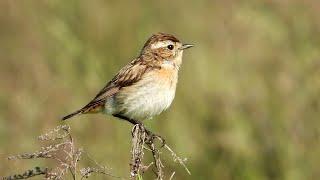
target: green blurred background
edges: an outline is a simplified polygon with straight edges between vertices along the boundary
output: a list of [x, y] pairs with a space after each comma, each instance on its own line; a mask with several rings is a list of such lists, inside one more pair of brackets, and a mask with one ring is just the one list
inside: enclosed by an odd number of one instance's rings
[[[320, 154], [320, 0], [267, 0], [263, 1], [245, 0], [214, 1], [210, 0], [186, 1], [181, 0], [145, 1], [123, 1], [31, 0], [26, 1], [2, 0], [0, 4], [0, 131], [0, 175], [18, 172], [36, 165], [46, 164], [46, 161], [17, 161], [9, 162], [5, 160], [6, 155], [37, 150], [39, 146], [36, 136], [60, 124], [59, 118], [88, 102], [113, 76], [118, 70], [137, 55], [146, 40], [152, 33], [161, 32], [172, 33], [184, 42], [196, 44], [185, 53], [175, 100], [169, 110], [150, 121], [146, 122], [148, 127], [162, 135], [176, 152], [184, 157], [188, 157], [188, 166], [193, 174], [189, 176], [180, 165], [174, 163], [168, 155], [164, 160], [167, 175], [176, 170], [175, 179], [315, 179], [320, 176], [319, 166]], [[80, 145], [102, 164], [112, 168], [112, 174], [128, 178], [131, 124], [101, 115], [79, 116], [67, 122], [72, 128], [74, 137]], [[152, 173], [145, 177], [151, 179]], [[96, 180], [102, 176], [95, 176]]]

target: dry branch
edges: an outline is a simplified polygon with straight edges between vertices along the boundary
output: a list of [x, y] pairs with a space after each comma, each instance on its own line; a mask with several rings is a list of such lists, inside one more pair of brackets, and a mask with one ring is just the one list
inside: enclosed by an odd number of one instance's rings
[[[175, 162], [178, 161], [185, 169], [189, 174], [191, 174], [185, 164], [186, 159], [182, 159], [176, 155], [168, 145], [167, 145], [162, 137], [153, 133], [145, 128], [142, 124], [136, 124], [132, 130], [132, 142], [131, 157], [131, 161], [130, 168], [131, 166], [130, 175], [131, 179], [135, 179], [137, 177], [142, 175], [152, 164], [156, 167], [154, 171], [156, 175], [158, 180], [164, 179], [164, 172], [163, 170], [164, 166], [162, 163], [160, 156], [161, 152], [160, 150], [163, 146], [170, 152]], [[144, 150], [149, 150], [152, 154], [153, 158], [153, 162], [152, 162], [147, 166], [143, 165]], [[162, 146], [160, 149], [155, 146], [155, 140], [159, 140], [162, 144]], [[172, 178], [175, 173], [173, 173], [170, 178]]]
[[37, 167], [31, 170], [28, 170], [21, 174], [15, 174], [10, 176], [4, 177], [1, 179], [9, 180], [22, 179], [26, 179], [37, 176], [43, 176], [44, 179], [53, 179], [55, 180], [66, 179], [66, 176], [69, 172], [74, 180], [77, 179], [77, 174], [82, 175], [81, 177], [88, 177], [90, 174], [95, 173], [107, 175], [114, 177], [112, 174], [106, 171], [106, 168], [102, 169], [101, 166], [97, 166], [97, 164], [94, 164], [94, 167], [88, 167], [86, 173], [85, 172], [83, 176], [80, 172], [78, 163], [80, 160], [84, 151], [80, 148], [76, 147], [74, 140], [70, 132], [70, 127], [66, 125], [61, 125], [43, 135], [39, 136], [37, 140], [44, 141], [50, 145], [42, 147], [37, 151], [29, 153], [24, 153], [8, 157], [8, 160], [16, 160], [27, 159], [29, 160], [42, 158], [43, 159], [50, 159], [57, 163], [54, 168], [45, 168]]
[[[45, 141], [48, 146], [41, 147], [40, 150], [33, 152], [20, 154], [8, 157], [8, 160], [35, 159], [50, 159], [56, 162], [56, 166], [52, 168], [44, 167], [46, 168], [36, 167], [30, 170], [27, 170], [21, 174], [16, 174], [1, 178], [1, 179], [5, 180], [26, 179], [37, 176], [41, 176], [45, 179], [52, 179], [56, 180], [65, 179], [68, 173], [74, 180], [78, 179], [89, 178], [94, 173], [120, 179], [126, 179], [111, 174], [107, 168], [101, 165], [94, 160], [84, 151], [76, 146], [73, 138], [70, 132], [70, 127], [66, 125], [61, 125], [43, 135], [39, 136], [39, 141]], [[162, 152], [159, 150], [163, 149], [168, 150], [171, 154], [175, 162], [179, 162], [186, 170], [190, 175], [190, 172], [185, 165], [186, 159], [182, 159], [176, 155], [169, 146], [165, 143], [164, 139], [148, 130], [141, 124], [138, 124], [133, 127], [132, 132], [131, 162], [130, 165], [130, 178], [135, 179], [138, 177], [142, 177], [143, 173], [153, 167], [152, 169], [155, 174], [157, 179], [161, 180], [165, 177], [163, 168], [164, 168], [160, 156]], [[91, 167], [79, 168], [79, 162], [83, 157], [84, 154], [94, 165]], [[143, 160], [145, 152], [151, 152], [153, 159], [148, 165], [144, 165]], [[155, 145], [155, 141], [159, 141], [163, 144], [160, 148]], [[172, 179], [175, 173], [173, 172], [169, 178]]]
[[9, 176], [1, 178], [4, 180], [12, 180], [21, 179], [25, 179], [40, 175], [44, 175], [48, 174], [49, 170], [48, 168], [44, 168], [36, 167], [34, 168], [26, 171], [21, 174], [16, 174]]

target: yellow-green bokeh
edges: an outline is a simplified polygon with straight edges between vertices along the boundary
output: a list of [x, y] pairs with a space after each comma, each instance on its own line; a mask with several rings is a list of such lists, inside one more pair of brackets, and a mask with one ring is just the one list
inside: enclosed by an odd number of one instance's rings
[[[287, 179], [294, 180], [319, 178], [320, 144], [320, 2], [316, 0], [267, 0], [263, 1], [245, 0], [214, 1], [210, 0], [186, 1], [181, 0], [171, 1], [111, 1], [93, 0], [89, 1], [35, 0], [22, 1], [4, 0], [0, 3], [0, 155], [0, 176], [25, 169], [46, 161], [26, 161], [8, 162], [4, 159], [7, 155], [36, 150], [39, 146], [36, 136], [58, 125], [61, 117], [87, 103], [113, 76], [118, 70], [137, 55], [144, 42], [152, 33], [161, 32], [172, 33], [184, 42], [196, 45], [185, 53], [175, 100], [168, 111], [146, 123], [154, 131], [166, 138], [168, 144], [183, 157], [188, 157], [188, 165], [192, 173], [190, 177], [180, 165], [174, 163], [169, 156], [164, 159], [168, 176], [176, 170], [175, 179]], [[74, 136], [79, 144], [102, 164], [112, 168], [114, 174], [124, 177], [128, 177], [131, 125], [115, 118], [101, 115], [89, 115], [75, 118], [67, 122], [72, 128]], [[153, 177], [149, 173], [144, 180]]]

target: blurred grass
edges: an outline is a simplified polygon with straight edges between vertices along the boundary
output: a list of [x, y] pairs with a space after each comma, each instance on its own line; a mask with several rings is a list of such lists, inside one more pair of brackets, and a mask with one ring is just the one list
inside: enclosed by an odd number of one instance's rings
[[[278, 0], [264, 1], [242, 0], [215, 1], [203, 0], [188, 2], [180, 0], [174, 1], [78, 1], [74, 0], [66, 1], [13, 1], [5, 0], [0, 2], [0, 149], [0, 158], [5, 157], [9, 154], [37, 149], [35, 137], [60, 123], [58, 118], [86, 103], [125, 64], [137, 55], [145, 40], [153, 33], [161, 31], [176, 34], [183, 42], [194, 43], [196, 47], [185, 53], [183, 66], [180, 73], [179, 83], [174, 103], [168, 111], [148, 122], [149, 127], [163, 135], [176, 151], [189, 158], [189, 164], [193, 176], [188, 176], [180, 166], [166, 159], [167, 169], [176, 170], [175, 179], [314, 179], [320, 176], [318, 165], [320, 158], [319, 134], [320, 130], [320, 35], [320, 2], [316, 0]], [[67, 122], [72, 126], [74, 135], [82, 146], [103, 164], [112, 167], [116, 175], [128, 176], [129, 163], [130, 135], [131, 126], [114, 118], [100, 115], [92, 115], [77, 118]], [[0, 164], [0, 175], [32, 166], [26, 162], [8, 163], [2, 160]]]

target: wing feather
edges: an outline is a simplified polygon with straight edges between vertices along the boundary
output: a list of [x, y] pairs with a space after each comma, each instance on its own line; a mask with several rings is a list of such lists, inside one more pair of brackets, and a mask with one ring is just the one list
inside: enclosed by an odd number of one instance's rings
[[153, 66], [148, 65], [143, 61], [139, 58], [137, 58], [130, 63], [128, 64], [120, 70], [118, 74], [110, 81], [107, 84], [87, 105], [80, 109], [62, 118], [64, 120], [65, 120], [72, 117], [76, 115], [96, 112], [100, 112], [103, 109], [106, 102], [107, 98], [119, 92], [122, 87], [130, 86], [131, 85], [140, 80], [145, 73], [150, 70]]

